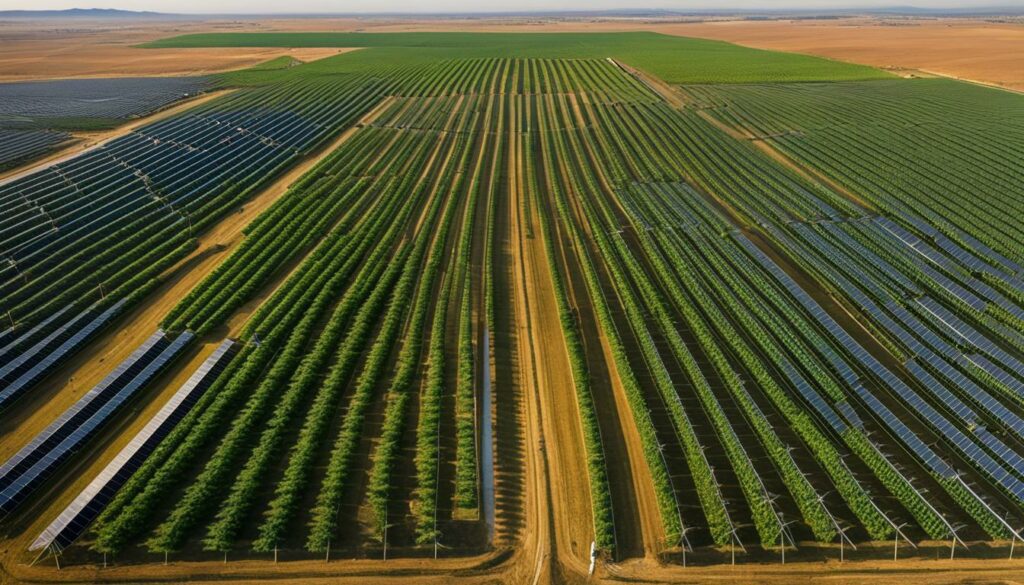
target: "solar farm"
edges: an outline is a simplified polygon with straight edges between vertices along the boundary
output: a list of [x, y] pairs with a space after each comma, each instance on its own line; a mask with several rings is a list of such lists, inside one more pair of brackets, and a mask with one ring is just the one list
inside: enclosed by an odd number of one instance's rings
[[209, 80], [202, 77], [179, 77], [175, 78], [141, 78], [73, 79], [0, 83], [0, 172], [39, 158], [76, 139], [72, 131], [94, 131], [119, 125], [128, 120], [140, 118], [185, 99], [199, 95], [210, 86]]
[[[305, 63], [286, 57], [249, 69], [198, 77], [68, 80], [0, 85], [1, 165], [24, 166], [0, 183], [0, 560], [18, 581], [250, 580], [257, 578], [559, 583], [710, 578], [816, 565], [853, 580], [909, 558], [908, 573], [981, 565], [1012, 575], [1014, 548], [1024, 541], [1024, 101], [1017, 93], [949, 79], [902, 78], [867, 66], [654, 33], [214, 33], [166, 37], [151, 47], [355, 47], [360, 49]], [[23, 163], [63, 144], [82, 117], [104, 125], [141, 120], [113, 138], [46, 164]], [[151, 122], [145, 116], [201, 92], [210, 98]]]

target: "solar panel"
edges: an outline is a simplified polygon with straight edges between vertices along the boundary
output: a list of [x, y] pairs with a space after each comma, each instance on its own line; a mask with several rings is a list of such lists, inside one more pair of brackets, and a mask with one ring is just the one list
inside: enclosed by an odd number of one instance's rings
[[31, 546], [29, 550], [39, 550], [51, 546], [60, 551], [73, 543], [106, 506], [120, 488], [143, 463], [161, 441], [191, 409], [222, 372], [236, 351], [237, 343], [229, 339], [222, 342], [147, 424], [114, 458], [57, 518], [45, 529]]
[[935, 282], [949, 293], [973, 309], [980, 311], [984, 311], [989, 303], [982, 299], [956, 282], [935, 270], [927, 266], [920, 266], [922, 271]]
[[[0, 410], [5, 409], [25, 392], [47, 375], [67, 357], [76, 351], [113, 318], [124, 306], [128, 299], [122, 299], [95, 317], [82, 328], [74, 332], [73, 327], [83, 319], [93, 314], [92, 308], [87, 310], [43, 340], [22, 356], [33, 353], [31, 361], [25, 362], [26, 367], [19, 367], [10, 373], [18, 376], [0, 391]], [[41, 357], [35, 354], [50, 348], [59, 341], [59, 345]]]
[[896, 434], [899, 439], [931, 469], [940, 476], [948, 478], [955, 475], [954, 470], [883, 404], [862, 385], [855, 389], [860, 397], [877, 416]]
[[7, 365], [15, 358], [14, 354], [17, 348], [31, 342], [34, 336], [48, 326], [74, 306], [73, 304], [69, 304], [51, 315], [0, 349], [0, 364], [4, 365], [0, 369], [0, 378], [4, 378], [13, 367]]
[[915, 360], [911, 359], [906, 362], [906, 367], [928, 392], [937, 398], [959, 418], [970, 425], [978, 424], [979, 417], [968, 405], [955, 396], [930, 374]]
[[[952, 365], [934, 353], [922, 356], [924, 360], [942, 376], [953, 384], [975, 403], [979, 405], [1007, 427], [1013, 431], [1019, 436], [1024, 437], [1024, 420], [996, 399], [987, 391], [979, 386]], [[961, 354], [959, 358], [964, 358]]]
[[999, 361], [1013, 373], [1024, 378], [1024, 363], [1008, 353], [976, 329], [962, 320], [936, 301], [928, 297], [923, 297], [915, 301], [934, 316], [947, 330], [967, 343], [973, 345]]
[[55, 436], [57, 442], [49, 441], [34, 452], [31, 459], [24, 459], [15, 470], [16, 475], [0, 492], [0, 513], [8, 514], [24, 501], [58, 466], [102, 428], [103, 424], [125, 403], [165, 368], [185, 347], [196, 336], [191, 332], [186, 330], [170, 343], [155, 344], [161, 351], [145, 364], [138, 362], [125, 371], [132, 373], [129, 380], [120, 379], [120, 383], [110, 386], [116, 390], [105, 402], [95, 401], [82, 411], [87, 418], [74, 424], [65, 425], [60, 434]]
[[[1024, 484], [948, 421], [900, 379], [870, 354], [844, 330], [784, 272], [743, 236], [737, 236], [737, 240], [767, 269], [794, 294], [798, 301], [868, 369], [897, 394], [910, 409], [921, 416], [944, 437], [952, 443], [978, 467], [1018, 499], [1024, 500]], [[953, 471], [943, 460], [897, 417], [863, 386], [857, 385], [854, 390], [876, 415], [927, 465], [944, 477], [952, 477]]]
[[989, 258], [998, 262], [1011, 272], [1020, 276], [1024, 271], [1024, 267], [1002, 255], [961, 230], [957, 230], [959, 238], [971, 247], [975, 251], [985, 258]]
[[798, 390], [803, 397], [836, 432], [841, 433], [846, 430], [846, 424], [838, 415], [835, 411], [807, 381], [800, 373], [796, 371], [788, 361], [783, 361], [781, 365], [787, 377]]
[[1024, 470], [1024, 459], [1015, 451], [1008, 446], [982, 426], [979, 426], [973, 429], [974, 434], [979, 437], [984, 445], [993, 453], [1013, 469], [1018, 470]]
[[990, 375], [1002, 384], [1009, 388], [1020, 396], [1024, 398], [1024, 383], [1022, 383], [1004, 370], [980, 354], [971, 354], [969, 355], [964, 355], [961, 361], [962, 365], [971, 364], [981, 369]]
[[155, 358], [167, 343], [165, 333], [159, 329], [107, 376], [64, 412], [52, 423], [34, 437], [30, 443], [23, 448], [0, 467], [0, 489], [12, 482], [27, 466], [32, 464], [44, 455], [47, 450], [62, 439], [109, 398], [111, 393], [130, 379], [129, 374], [134, 375], [131, 369], [138, 364], [146, 363]]
[[835, 404], [836, 407], [849, 424], [849, 425], [862, 430], [864, 427], [863, 422], [857, 413], [849, 403], [849, 402], [845, 400]]

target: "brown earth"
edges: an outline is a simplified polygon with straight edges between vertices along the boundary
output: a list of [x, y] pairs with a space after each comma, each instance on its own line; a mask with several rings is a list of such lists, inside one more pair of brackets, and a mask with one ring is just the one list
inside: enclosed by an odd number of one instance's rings
[[265, 48], [143, 49], [139, 49], [135, 45], [165, 37], [192, 32], [239, 31], [261, 30], [258, 23], [239, 24], [228, 22], [179, 22], [175, 21], [135, 22], [88, 21], [0, 21], [0, 81], [80, 77], [148, 76], [174, 76], [201, 75], [248, 67], [285, 55], [306, 62], [353, 50], [341, 48], [309, 48], [301, 49]]
[[852, 17], [839, 19], [765, 20], [678, 18], [667, 19], [628, 18], [582, 19], [527, 18], [390, 20], [372, 19], [337, 19], [323, 20], [301, 19], [274, 20], [263, 23], [268, 30], [297, 31], [325, 30], [379, 32], [422, 31], [525, 32], [603, 32], [644, 30], [668, 34], [722, 40], [750, 47], [803, 53], [890, 69], [902, 74], [941, 75], [1024, 90], [1024, 21], [957, 18]]
[[[520, 378], [526, 386], [527, 419], [527, 505], [530, 515], [522, 549], [536, 551], [531, 555], [527, 554], [522, 583], [561, 583], [586, 573], [593, 528], [586, 455], [576, 402], [573, 378], [561, 326], [544, 243], [540, 237], [527, 237], [528, 223], [533, 234], [542, 234], [537, 215], [537, 201], [526, 201], [528, 191], [521, 185], [510, 188], [513, 232], [513, 262], [517, 271], [514, 292], [519, 353], [522, 358]], [[523, 172], [522, 150], [517, 149], [514, 179], [518, 184]], [[524, 205], [534, 206], [536, 212], [525, 215]]]
[[1024, 23], [1010, 23], [963, 19], [890, 19], [852, 18], [839, 20], [803, 21], [729, 21], [665, 25], [660, 31], [672, 34], [717, 39], [751, 47], [809, 54], [885, 68], [906, 75], [934, 74], [1024, 90]]

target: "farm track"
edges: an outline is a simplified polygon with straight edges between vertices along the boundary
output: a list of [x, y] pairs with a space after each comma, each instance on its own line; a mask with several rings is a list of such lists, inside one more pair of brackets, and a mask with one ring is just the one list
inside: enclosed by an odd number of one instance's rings
[[737, 140], [747, 141], [776, 162], [792, 171], [811, 183], [818, 183], [843, 196], [867, 212], [874, 212], [875, 208], [870, 203], [814, 168], [801, 164], [776, 148], [767, 140], [759, 138], [729, 125], [711, 115], [705, 110], [698, 110], [698, 114], [705, 120]]
[[[620, 435], [611, 455], [612, 464], [623, 468], [618, 470], [622, 475], [618, 483], [620, 504], [616, 508], [619, 516], [616, 520], [616, 529], [630, 535], [632, 540], [628, 543], [620, 539], [616, 553], [618, 560], [637, 557], [655, 557], [666, 542], [649, 467], [644, 457], [642, 444], [611, 348], [606, 337], [596, 328], [597, 321], [596, 314], [593, 319], [586, 320], [593, 329], [592, 336], [584, 335], [584, 339], [599, 339], [602, 353], [601, 361], [607, 365], [607, 394], [599, 398], [605, 405], [599, 407], [605, 412], [615, 413], [615, 417], [608, 416], [606, 424], [614, 428], [613, 435]], [[581, 193], [574, 193], [573, 198], [576, 220], [583, 228], [591, 247], [583, 252], [593, 258], [602, 258], [593, 244], [593, 225], [588, 222], [577, 198], [587, 196]], [[605, 189], [612, 190], [598, 163], [589, 141], [585, 141], [586, 155], [579, 154], [582, 164], [589, 164]], [[580, 108], [579, 99], [572, 93], [569, 100], [574, 118], [580, 127], [586, 127]], [[601, 275], [605, 291], [610, 289], [608, 269], [602, 266]], [[588, 306], [589, 302], [584, 294], [583, 303]], [[620, 336], [625, 329], [618, 328]], [[622, 317], [621, 312], [616, 312], [617, 317]]]
[[[727, 124], [716, 118], [703, 109], [696, 109], [697, 113], [704, 119], [736, 140], [747, 141], [774, 160], [810, 182], [823, 184], [833, 191], [844, 196], [858, 206], [869, 211], [875, 210], [871, 204], [817, 170], [801, 164], [772, 146], [769, 142]], [[632, 75], [658, 94], [675, 108], [685, 108], [689, 101], [678, 89], [650, 75], [615, 60], [617, 65]]]
[[[532, 381], [534, 396], [527, 402], [528, 435], [531, 439], [528, 475], [534, 475], [533, 496], [539, 500], [536, 529], [537, 549], [536, 558], [537, 568], [531, 583], [559, 583], [586, 572], [585, 564], [593, 534], [587, 477], [585, 446], [578, 424], [564, 424], [566, 419], [577, 420], [572, 378], [551, 281], [550, 270], [542, 237], [526, 238], [522, 207], [528, 194], [516, 189], [513, 193], [514, 225], [519, 235], [514, 260], [519, 270], [516, 286], [520, 347], [519, 354], [529, 356], [521, 370], [524, 379]], [[543, 234], [536, 214], [532, 213], [528, 224], [534, 234]], [[530, 203], [537, 208], [538, 201]]]

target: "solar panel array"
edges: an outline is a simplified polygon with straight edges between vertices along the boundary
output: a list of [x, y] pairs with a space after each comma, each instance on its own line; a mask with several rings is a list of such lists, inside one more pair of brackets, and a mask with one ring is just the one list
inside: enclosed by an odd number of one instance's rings
[[915, 301], [939, 320], [945, 328], [965, 342], [978, 348], [999, 361], [1013, 373], [1024, 378], [1024, 364], [977, 330], [965, 322], [934, 300], [928, 297], [923, 297]]
[[919, 294], [921, 288], [912, 281], [902, 272], [895, 267], [887, 260], [883, 258], [854, 238], [843, 229], [843, 224], [852, 225], [848, 222], [823, 222], [818, 224], [858, 256], [871, 264], [877, 270], [879, 274], [883, 275], [895, 284], [904, 289], [906, 294]]
[[[1019, 318], [1024, 318], [1024, 309], [1018, 306], [988, 284], [974, 277], [970, 272], [982, 272], [1000, 280], [1019, 290], [1024, 291], [1019, 279], [983, 261], [923, 222], [918, 221], [913, 224], [935, 241], [937, 245], [948, 253], [949, 258], [886, 218], [876, 218], [875, 222], [884, 228], [884, 232], [893, 235], [924, 258], [931, 264], [958, 278], [963, 284], [955, 281], [926, 264], [917, 263], [918, 268], [948, 292], [975, 310], [984, 310], [988, 302], [993, 302]], [[1017, 266], [1007, 260], [1009, 264]]]
[[1018, 283], [1024, 274], [1024, 267], [1002, 255], [976, 239], [972, 236], [961, 230], [957, 229], [957, 237], [968, 245], [982, 257], [996, 261], [1006, 270], [1014, 276]]
[[[738, 234], [737, 240], [794, 296], [823, 327], [865, 367], [890, 386], [896, 384], [906, 387], [901, 381], [879, 362], [843, 329], [786, 273], [744, 236]], [[954, 473], [951, 467], [866, 388], [858, 383], [854, 388], [859, 397], [892, 432], [933, 471], [944, 477], [952, 477]], [[839, 407], [844, 411], [853, 410], [847, 405]]]
[[836, 412], [823, 398], [807, 381], [800, 373], [796, 371], [790, 363], [787, 361], [781, 364], [784, 372], [793, 385], [795, 386], [801, 395], [836, 432], [842, 433], [846, 428], [846, 424]]
[[[33, 324], [68, 302], [90, 303], [105, 293], [91, 278], [113, 291], [137, 275], [139, 268], [156, 271], [182, 254], [192, 231], [202, 229], [247, 196], [248, 190], [268, 180], [273, 174], [367, 111], [392, 86], [388, 81], [368, 74], [295, 79], [272, 87], [248, 88], [142, 127], [98, 147], [26, 175], [0, 181], [0, 298], [4, 299], [4, 318]], [[45, 300], [53, 303], [41, 311]], [[156, 264], [144, 261], [152, 255]]]
[[46, 120], [50, 118], [108, 118], [125, 119], [142, 115], [205, 89], [211, 85], [210, 79], [203, 77], [127, 77], [121, 78], [72, 79], [13, 82], [0, 84], [0, 116]]
[[[908, 364], [915, 376], [932, 395], [958, 416], [953, 420], [970, 429], [969, 435], [940, 413], [914, 389], [910, 387], [861, 348], [823, 312], [814, 308], [815, 303], [793, 282], [787, 287], [827, 330], [906, 405], [956, 448], [975, 466], [1017, 499], [1022, 499], [1024, 485], [1010, 470], [1016, 470], [1017, 453], [983, 429], [972, 406], [978, 405], [1015, 433], [1024, 421], [951, 364], [969, 362], [986, 371], [1014, 391], [1024, 396], [1024, 364], [934, 299], [926, 296], [915, 299], [911, 307], [920, 312], [924, 322], [898, 303], [879, 286], [878, 271], [864, 272], [864, 258], [855, 261], [816, 233], [808, 224], [792, 223], [787, 226], [808, 244], [797, 243], [778, 228], [768, 227], [773, 234], [820, 270], [876, 322], [904, 345], [918, 360]], [[885, 228], [885, 232], [916, 251], [917, 257], [908, 258], [926, 279], [974, 309], [985, 310], [989, 303], [975, 293], [979, 293], [999, 304], [1009, 301], [986, 284], [959, 271], [958, 277], [972, 286], [971, 290], [936, 270], [929, 263], [951, 272], [960, 270], [953, 262], [915, 236], [882, 217], [874, 222]], [[979, 353], [965, 358], [958, 348], [946, 341], [945, 335], [965, 345], [973, 345], [999, 363], [994, 363]], [[892, 427], [925, 460], [931, 457], [930, 450], [918, 449], [917, 440], [906, 434], [910, 430]], [[889, 411], [875, 411], [890, 426], [896, 422]], [[789, 277], [774, 269], [775, 276], [785, 282]], [[874, 410], [881, 402], [864, 400]], [[866, 388], [858, 387], [858, 394], [871, 394]], [[883, 309], [875, 299], [885, 299]], [[921, 364], [935, 369], [928, 372]], [[941, 375], [942, 381], [938, 380], [933, 373]]]
[[947, 379], [965, 395], [1004, 425], [1019, 436], [1024, 438], [1024, 420], [991, 395], [988, 391], [978, 385], [946, 361], [934, 353], [924, 356], [924, 361], [943, 377]]
[[132, 476], [161, 441], [192, 408], [225, 368], [237, 349], [237, 343], [229, 339], [222, 342], [160, 410], [75, 499], [40, 535], [31, 546], [29, 550], [41, 550], [50, 546], [56, 551], [62, 550], [75, 541], [102, 511], [125, 482]]
[[980, 354], [967, 354], [961, 357], [960, 363], [964, 365], [969, 364], [979, 368], [988, 374], [1021, 397], [1024, 398], [1024, 384], [1001, 368]]
[[38, 334], [54, 323], [64, 314], [73, 308], [73, 304], [68, 304], [50, 315], [45, 319], [16, 337], [13, 337], [17, 330], [16, 328], [9, 329], [7, 337], [11, 337], [4, 346], [0, 347], [0, 378], [6, 377], [8, 370], [7, 364], [18, 355], [19, 350], [31, 342]]
[[860, 397], [868, 406], [905, 445], [929, 468], [941, 477], [950, 478], [956, 475], [952, 468], [930, 447], [926, 444], [893, 413], [862, 385], [855, 389]]
[[125, 305], [127, 299], [122, 299], [97, 314], [95, 304], [55, 330], [5, 366], [0, 381], [0, 411], [5, 410], [25, 392], [51, 372], [115, 317]]
[[38, 157], [50, 151], [56, 147], [70, 140], [72, 136], [68, 133], [45, 130], [27, 129], [8, 129], [0, 128], [0, 170], [15, 166], [32, 158]]
[[19, 505], [62, 463], [96, 433], [109, 418], [140, 389], [157, 375], [194, 338], [194, 334], [186, 331], [171, 342], [162, 330], [158, 330], [106, 377], [39, 434], [26, 446], [0, 467], [0, 514], [7, 515]]

